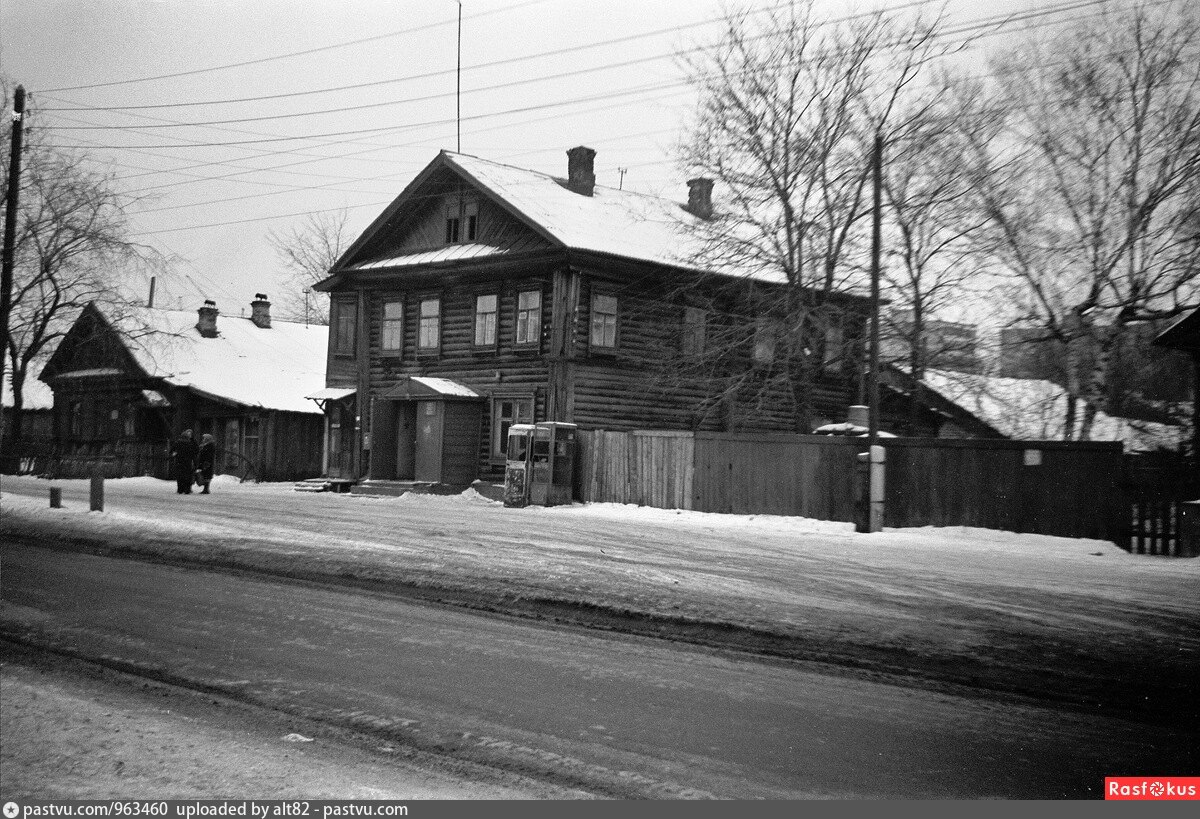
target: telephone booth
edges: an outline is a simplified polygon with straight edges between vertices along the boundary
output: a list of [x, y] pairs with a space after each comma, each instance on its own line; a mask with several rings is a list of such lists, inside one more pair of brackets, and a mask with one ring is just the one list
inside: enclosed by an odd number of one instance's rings
[[530, 424], [513, 424], [508, 430], [504, 493], [504, 505], [510, 507], [525, 507], [530, 501], [530, 458], [535, 427]]
[[529, 503], [546, 506], [569, 504], [573, 501], [573, 487], [575, 444], [577, 424], [563, 422], [542, 422], [535, 425], [530, 458], [531, 470], [529, 477]]

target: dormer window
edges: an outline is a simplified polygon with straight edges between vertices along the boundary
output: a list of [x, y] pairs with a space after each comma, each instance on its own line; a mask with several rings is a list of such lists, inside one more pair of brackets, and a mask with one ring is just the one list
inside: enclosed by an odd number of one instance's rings
[[456, 244], [462, 242], [472, 242], [476, 240], [478, 229], [478, 203], [473, 200], [455, 199], [447, 204], [445, 214], [445, 244]]

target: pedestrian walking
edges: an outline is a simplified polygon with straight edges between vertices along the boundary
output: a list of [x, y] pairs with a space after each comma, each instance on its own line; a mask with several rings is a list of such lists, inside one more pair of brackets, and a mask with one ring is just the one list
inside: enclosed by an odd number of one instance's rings
[[202, 488], [201, 494], [210, 494], [210, 485], [213, 477], [215, 464], [215, 442], [212, 434], [204, 433], [199, 447], [196, 465], [197, 482]]
[[186, 428], [173, 443], [171, 453], [171, 458], [174, 465], [177, 484], [177, 494], [190, 494], [195, 471], [198, 452], [198, 448], [193, 438], [192, 430]]

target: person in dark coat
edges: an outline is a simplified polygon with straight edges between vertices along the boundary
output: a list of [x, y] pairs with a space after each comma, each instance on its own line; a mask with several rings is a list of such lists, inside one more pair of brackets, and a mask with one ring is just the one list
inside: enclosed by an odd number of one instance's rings
[[198, 448], [192, 436], [192, 430], [186, 428], [172, 444], [171, 456], [175, 470], [178, 494], [190, 494], [198, 454]]
[[212, 434], [204, 433], [199, 447], [197, 461], [197, 483], [203, 487], [200, 494], [210, 494], [209, 487], [213, 477], [215, 465], [215, 442]]

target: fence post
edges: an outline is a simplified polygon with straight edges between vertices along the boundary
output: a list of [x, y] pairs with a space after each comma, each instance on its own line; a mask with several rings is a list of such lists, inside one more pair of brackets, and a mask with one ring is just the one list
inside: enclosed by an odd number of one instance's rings
[[102, 467], [96, 466], [92, 471], [90, 487], [90, 511], [103, 511], [104, 505], [104, 479]]
[[61, 487], [49, 487], [49, 502], [50, 508], [62, 508], [61, 491], [62, 493]]

